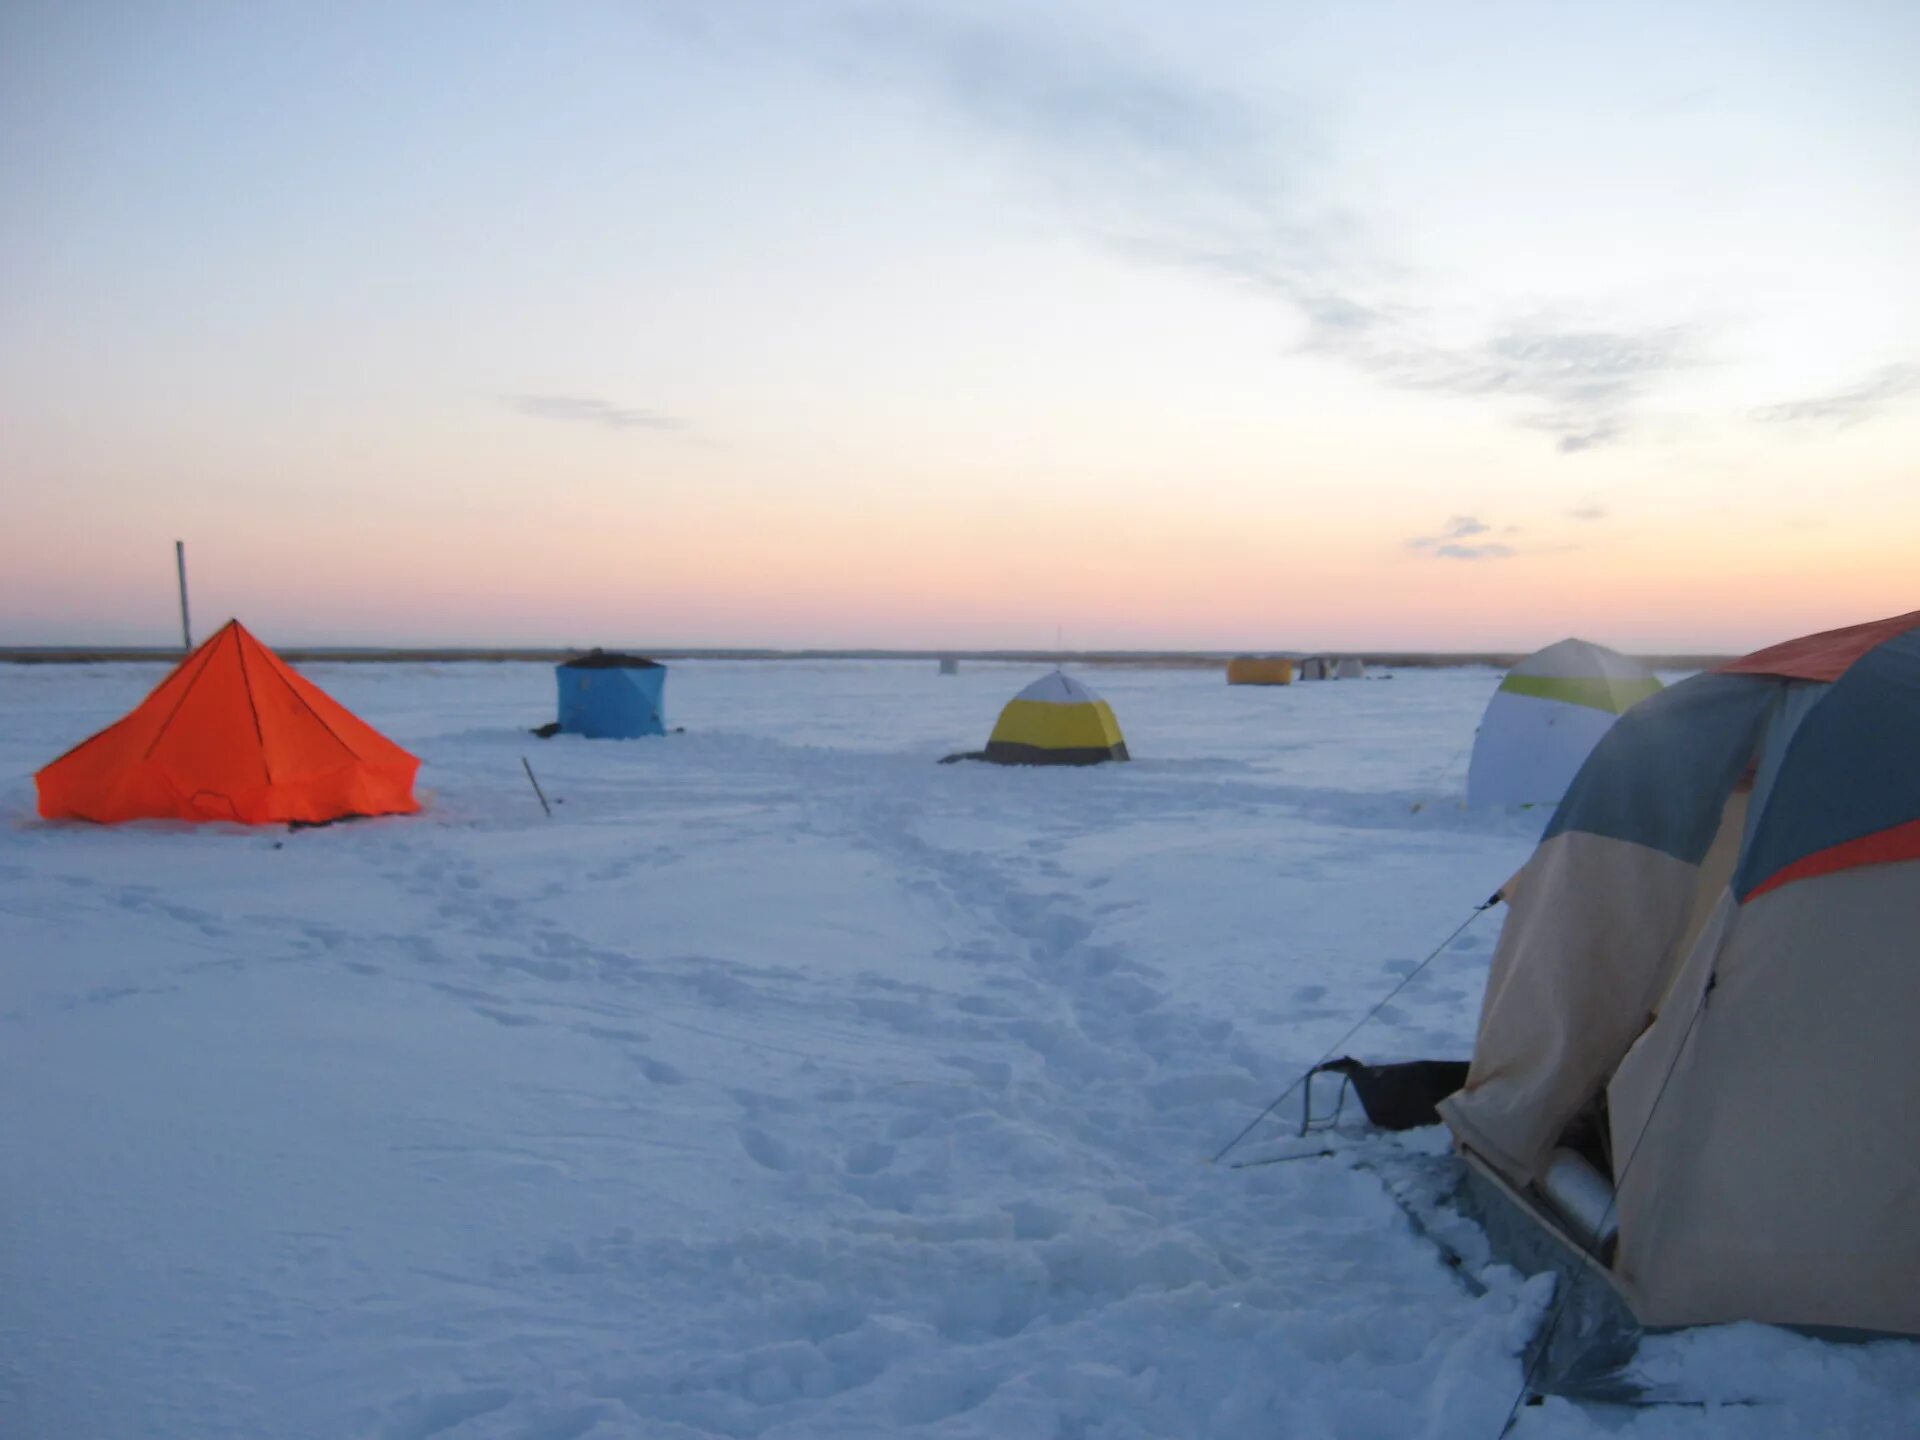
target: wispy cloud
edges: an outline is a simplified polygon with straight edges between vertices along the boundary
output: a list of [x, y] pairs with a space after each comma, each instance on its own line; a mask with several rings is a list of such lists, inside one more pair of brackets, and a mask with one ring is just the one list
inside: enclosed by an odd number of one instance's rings
[[1570, 518], [1585, 522], [1596, 522], [1606, 518], [1609, 513], [1607, 507], [1596, 501], [1586, 501], [1572, 508], [1567, 513]]
[[1462, 543], [1491, 532], [1492, 526], [1476, 517], [1464, 515], [1451, 517], [1437, 535], [1413, 538], [1407, 542], [1409, 548], [1428, 551], [1440, 558], [1467, 560], [1508, 558], [1517, 553], [1514, 547], [1498, 541], [1477, 541], [1473, 543]]
[[888, 7], [855, 14], [843, 26], [847, 39], [878, 62], [903, 65], [973, 122], [1025, 145], [1042, 144], [1102, 168], [1137, 170], [1156, 158], [1172, 177], [1190, 175], [1194, 166], [1211, 179], [1245, 180], [1258, 166], [1264, 131], [1248, 107], [1227, 93], [1202, 89], [1103, 44], [1093, 37], [1030, 25], [1018, 30], [907, 7]]
[[1842, 428], [1862, 423], [1875, 417], [1902, 401], [1920, 394], [1920, 365], [1898, 364], [1884, 367], [1862, 382], [1843, 390], [1764, 407], [1754, 412], [1754, 418], [1764, 423], [1822, 423]]
[[687, 430], [687, 422], [678, 417], [642, 408], [619, 406], [600, 398], [576, 396], [523, 394], [507, 397], [507, 405], [520, 413], [538, 418], [594, 425], [619, 430], [640, 429], [677, 432]]
[[1401, 297], [1418, 279], [1373, 254], [1365, 230], [1350, 217], [1308, 201], [1302, 181], [1316, 154], [1309, 118], [1265, 96], [1261, 105], [1080, 32], [1068, 33], [1038, 20], [995, 24], [917, 9], [862, 11], [841, 29], [852, 63], [879, 80], [937, 100], [945, 111], [1011, 150], [1017, 164], [1043, 180], [1066, 215], [1100, 242], [1138, 259], [1196, 270], [1275, 298], [1306, 320], [1300, 351], [1343, 363], [1395, 389], [1508, 404], [1517, 423], [1552, 436], [1559, 451], [1570, 454], [1614, 443], [1629, 433], [1633, 408], [1671, 374], [1693, 363], [1698, 337], [1690, 327], [1602, 328], [1537, 317], [1494, 324], [1479, 341], [1440, 341], [1425, 306]]
[[1307, 348], [1340, 357], [1396, 388], [1474, 398], [1514, 398], [1527, 403], [1518, 423], [1553, 435], [1561, 453], [1574, 453], [1614, 442], [1627, 433], [1629, 408], [1648, 393], [1660, 379], [1690, 364], [1694, 338], [1686, 327], [1672, 326], [1638, 330], [1592, 330], [1535, 320], [1511, 325], [1477, 344], [1464, 347], [1422, 343], [1414, 315], [1384, 313], [1355, 317], [1346, 306], [1332, 322], [1311, 312]]

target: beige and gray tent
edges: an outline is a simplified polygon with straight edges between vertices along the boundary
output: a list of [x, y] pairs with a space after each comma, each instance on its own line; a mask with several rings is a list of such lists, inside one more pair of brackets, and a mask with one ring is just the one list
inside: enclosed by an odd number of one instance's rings
[[1601, 738], [1506, 896], [1511, 907], [1489, 975], [1468, 1082], [1439, 1106], [1468, 1160], [1546, 1230], [1587, 1253], [1647, 1326], [1744, 1320], [1920, 1334], [1920, 871], [1920, 611], [1910, 615], [1787, 643], [1682, 682], [1633, 706]]
[[1300, 680], [1327, 680], [1336, 678], [1336, 671], [1331, 660], [1324, 656], [1309, 656], [1301, 659], [1298, 663], [1296, 673]]
[[1365, 666], [1361, 659], [1349, 656], [1341, 658], [1336, 665], [1335, 678], [1342, 679], [1365, 678]]

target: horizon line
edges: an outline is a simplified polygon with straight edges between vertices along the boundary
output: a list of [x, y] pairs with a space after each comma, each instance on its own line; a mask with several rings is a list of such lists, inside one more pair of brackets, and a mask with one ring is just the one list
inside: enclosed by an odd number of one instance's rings
[[[1194, 668], [1222, 666], [1236, 657], [1356, 658], [1369, 665], [1393, 668], [1452, 668], [1479, 665], [1507, 669], [1532, 652], [1511, 650], [1299, 649], [1109, 649], [1087, 650], [1014, 648], [989, 649], [870, 647], [833, 648], [748, 646], [650, 647], [489, 646], [355, 646], [293, 645], [274, 652], [292, 663], [556, 663], [587, 654], [591, 647], [667, 660], [741, 660], [764, 661], [823, 660], [915, 661], [948, 660], [994, 663], [1131, 665]], [[191, 652], [176, 646], [0, 645], [0, 664], [175, 663]], [[1629, 653], [1629, 657], [1656, 669], [1707, 669], [1737, 657], [1729, 654], [1697, 652]]]

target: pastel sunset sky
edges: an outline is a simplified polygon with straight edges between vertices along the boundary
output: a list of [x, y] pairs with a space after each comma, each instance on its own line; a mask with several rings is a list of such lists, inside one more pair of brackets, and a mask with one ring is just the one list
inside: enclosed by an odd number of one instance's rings
[[171, 541], [186, 539], [201, 628], [236, 614], [271, 643], [498, 643], [1285, 648], [1530, 648], [1572, 633], [1630, 649], [1737, 649], [1920, 606], [1920, 16], [1912, 0], [1704, 3], [738, 3], [81, 4], [11, 0], [0, 23], [0, 643], [166, 642], [175, 635]]

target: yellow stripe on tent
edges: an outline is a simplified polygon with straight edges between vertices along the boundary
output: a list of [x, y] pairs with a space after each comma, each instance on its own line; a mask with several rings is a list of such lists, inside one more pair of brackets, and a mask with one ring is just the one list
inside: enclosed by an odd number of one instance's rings
[[1014, 699], [1005, 706], [989, 742], [1053, 749], [1111, 748], [1123, 743], [1119, 726], [1107, 702], [1063, 704]]
[[1599, 676], [1565, 677], [1520, 674], [1516, 672], [1508, 675], [1500, 687], [1502, 691], [1577, 705], [1618, 715], [1664, 687], [1656, 677], [1615, 678]]

